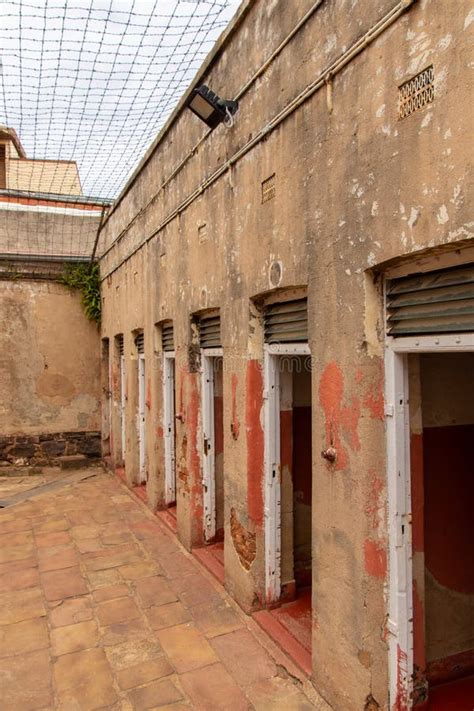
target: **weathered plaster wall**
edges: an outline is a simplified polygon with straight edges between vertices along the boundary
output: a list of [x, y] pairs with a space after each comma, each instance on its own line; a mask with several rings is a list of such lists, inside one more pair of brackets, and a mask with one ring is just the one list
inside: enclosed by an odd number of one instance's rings
[[16, 281], [0, 280], [0, 320], [2, 327], [0, 334], [0, 435], [41, 435], [49, 433], [98, 431], [100, 427], [99, 332], [97, 326], [87, 320], [82, 310], [79, 296], [60, 284], [20, 279]]
[[91, 256], [100, 221], [101, 207], [97, 205], [76, 205], [72, 203], [61, 203], [56, 201], [19, 198], [15, 196], [2, 195], [0, 199], [0, 254], [6, 254], [89, 257]]
[[[178, 526], [181, 540], [189, 547], [202, 541], [200, 383], [191, 346], [190, 314], [220, 306], [225, 365], [223, 387], [226, 520], [226, 586], [246, 610], [264, 602], [262, 325], [252, 299], [281, 289], [308, 286], [310, 345], [313, 357], [312, 379], [314, 684], [335, 708], [362, 710], [371, 695], [381, 709], [387, 706], [387, 551], [382, 299], [371, 269], [445, 245], [458, 247], [473, 234], [468, 204], [470, 100], [472, 84], [466, 73], [471, 17], [467, 0], [457, 3], [456, 12], [440, 0], [419, 0], [333, 79], [332, 107], [324, 86], [177, 214], [174, 210], [335, 59], [397, 4], [389, 0], [327, 0], [242, 98], [234, 129], [217, 128], [208, 136], [164, 188], [160, 187], [204, 133], [204, 126], [186, 110], [179, 114], [154, 154], [108, 220], [101, 235], [105, 336], [125, 333], [127, 364], [127, 475], [132, 482], [138, 465], [133, 437], [136, 407], [131, 389], [136, 380], [131, 330], [144, 327], [150, 402], [148, 417], [148, 489], [151, 507], [163, 502], [163, 444], [161, 434], [160, 348], [151, 338], [155, 323], [172, 318], [175, 326], [177, 398]], [[202, 79], [221, 95], [232, 97], [286, 36], [312, 3], [254, 2]], [[435, 69], [435, 103], [399, 122], [397, 113], [398, 85], [433, 62]], [[260, 183], [275, 173], [276, 198], [262, 204]], [[331, 444], [338, 450], [334, 465], [321, 460], [319, 452]]]

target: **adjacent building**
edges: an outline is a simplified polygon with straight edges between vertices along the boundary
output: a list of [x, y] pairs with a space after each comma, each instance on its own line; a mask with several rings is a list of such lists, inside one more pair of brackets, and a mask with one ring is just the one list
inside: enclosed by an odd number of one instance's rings
[[2, 324], [0, 342], [0, 467], [53, 465], [62, 456], [81, 454], [97, 458], [101, 452], [100, 375], [100, 338], [98, 325], [88, 321], [82, 309], [80, 294], [61, 283], [65, 265], [90, 264], [101, 218], [109, 202], [83, 196], [76, 164], [69, 161], [61, 161], [28, 159], [19, 138], [13, 129], [0, 126], [0, 319]]
[[98, 241], [102, 279], [102, 366], [107, 434], [105, 455], [175, 530], [182, 543], [207, 563], [241, 606], [281, 639], [287, 634], [299, 664], [311, 674], [315, 687], [334, 709], [342, 711], [423, 708], [442, 682], [472, 675], [474, 643], [471, 510], [473, 478], [469, 444], [474, 434], [474, 251], [471, 197], [472, 78], [467, 69], [474, 20], [468, 0], [451, 5], [437, 0], [328, 0], [295, 2], [247, 0], [218, 42], [192, 86], [206, 85], [223, 98], [240, 101], [233, 125], [208, 129], [186, 106], [191, 87], [105, 217]]

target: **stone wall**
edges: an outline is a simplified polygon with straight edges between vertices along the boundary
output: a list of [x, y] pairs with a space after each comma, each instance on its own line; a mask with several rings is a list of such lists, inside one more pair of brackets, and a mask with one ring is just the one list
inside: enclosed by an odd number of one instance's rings
[[81, 454], [91, 459], [98, 459], [101, 455], [101, 437], [100, 432], [62, 432], [37, 435], [20, 435], [0, 436], [0, 474], [2, 467], [12, 466], [16, 467], [31, 466], [52, 466], [58, 463], [58, 457]]

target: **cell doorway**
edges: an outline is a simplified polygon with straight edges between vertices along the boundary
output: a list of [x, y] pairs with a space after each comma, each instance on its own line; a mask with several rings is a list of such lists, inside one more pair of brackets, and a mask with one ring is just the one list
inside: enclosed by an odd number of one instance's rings
[[[224, 469], [223, 446], [223, 359], [221, 349], [208, 349], [202, 351], [201, 357], [202, 369], [202, 421], [203, 451], [203, 492], [204, 514], [204, 539], [206, 543], [222, 544], [224, 539]], [[224, 548], [220, 544], [219, 549]]]
[[410, 451], [412, 526], [414, 708], [450, 709], [455, 700], [456, 709], [468, 708], [474, 697], [474, 570], [472, 555], [474, 540], [472, 521], [474, 505], [474, 460], [472, 449], [474, 438], [474, 353], [423, 353], [408, 355], [410, 419]]
[[304, 344], [266, 346], [265, 361], [266, 394], [265, 425], [266, 474], [265, 480], [266, 586], [266, 602], [282, 626], [295, 638], [310, 657], [312, 628], [312, 535], [312, 430], [311, 363], [308, 346]]

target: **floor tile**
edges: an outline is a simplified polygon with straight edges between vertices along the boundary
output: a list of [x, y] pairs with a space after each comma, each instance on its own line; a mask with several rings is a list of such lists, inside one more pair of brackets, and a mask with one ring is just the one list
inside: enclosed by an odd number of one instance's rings
[[71, 538], [68, 531], [56, 531], [58, 532], [38, 533], [35, 535], [35, 539], [37, 548], [48, 547], [54, 546], [62, 544], [67, 544], [71, 542]]
[[167, 604], [158, 606], [153, 606], [146, 609], [145, 613], [148, 621], [153, 630], [157, 630], [178, 625], [185, 622], [191, 621], [191, 612], [180, 602], [178, 601]]
[[47, 649], [11, 657], [2, 660], [0, 667], [1, 693], [1, 711], [33, 711], [53, 708], [53, 700], [51, 680], [51, 669], [50, 656]]
[[[12, 624], [0, 626], [0, 657], [4, 657], [31, 652], [42, 649], [47, 649], [50, 644], [47, 621], [45, 617], [26, 620]], [[3, 664], [0, 663], [0, 670]]]
[[276, 675], [277, 671], [276, 665], [269, 655], [263, 649], [248, 630], [244, 629], [220, 636], [210, 640], [210, 644], [227, 668], [240, 685], [246, 685], [258, 680], [268, 678]]
[[45, 616], [46, 612], [43, 601], [43, 597], [42, 590], [38, 587], [33, 588], [29, 588], [25, 590], [5, 593], [0, 595], [0, 624], [9, 624], [39, 617]]
[[127, 596], [131, 593], [127, 585], [118, 583], [114, 585], [106, 586], [99, 588], [93, 592], [93, 599], [97, 602], [105, 601]]
[[159, 643], [148, 634], [143, 635], [130, 638], [120, 644], [107, 647], [105, 650], [110, 666], [116, 671], [128, 668], [137, 664], [150, 661], [162, 656], [162, 649]]
[[151, 561], [145, 561], [145, 562], [129, 565], [119, 566], [119, 571], [124, 580], [131, 581], [160, 574], [161, 570], [155, 562]]
[[45, 572], [41, 574], [41, 580], [46, 600], [51, 601], [80, 595], [89, 592], [81, 573], [79, 567], [71, 567], [60, 570]]
[[166, 704], [171, 704], [182, 699], [182, 694], [170, 680], [156, 681], [141, 687], [135, 689], [129, 692], [129, 697], [132, 703], [133, 707], [137, 711], [146, 710], [162, 706]]
[[38, 569], [30, 567], [30, 568], [21, 569], [12, 571], [8, 574], [4, 574], [0, 576], [0, 593], [19, 590], [32, 587], [38, 586], [40, 581], [39, 576]]
[[59, 656], [94, 647], [97, 645], [99, 637], [97, 625], [94, 620], [90, 620], [70, 625], [61, 626], [53, 629], [51, 634], [52, 652], [54, 656]]
[[[92, 479], [15, 506], [15, 513], [0, 510], [0, 529], [9, 545], [0, 548], [0, 661], [1, 711], [131, 711], [165, 709], [172, 711], [253, 708], [259, 711], [306, 711], [312, 704], [292, 679], [277, 676], [277, 666], [248, 627], [225, 593], [207, 574], [196, 560], [185, 553], [172, 534], [137, 501], [128, 495], [116, 479], [101, 471]], [[8, 695], [5, 702], [3, 688], [6, 684]]]
[[111, 705], [116, 701], [117, 696], [113, 686], [113, 678], [103, 650], [99, 649], [91, 649], [61, 656], [55, 662], [53, 668], [56, 687], [60, 702], [67, 708], [67, 703], [73, 709], [79, 701], [81, 711], [90, 711]]
[[191, 612], [197, 626], [204, 634], [208, 638], [219, 636], [234, 631], [243, 627], [243, 623], [235, 611], [227, 604], [223, 601], [220, 605], [210, 605], [207, 603], [196, 605], [191, 608]]
[[200, 709], [209, 709], [225, 711], [229, 709], [233, 711], [246, 711], [250, 708], [250, 704], [237, 684], [222, 664], [218, 663], [183, 674], [180, 678], [180, 682], [191, 701], [193, 708]]
[[92, 600], [90, 596], [86, 595], [79, 597], [62, 600], [57, 603], [52, 603], [50, 607], [49, 618], [52, 627], [59, 627], [93, 619]]
[[140, 616], [140, 613], [133, 599], [129, 598], [121, 598], [114, 600], [110, 600], [97, 604], [97, 614], [100, 624], [104, 626], [122, 622], [136, 618]]
[[129, 689], [161, 678], [172, 674], [174, 671], [165, 656], [163, 656], [147, 661], [143, 661], [130, 667], [123, 669], [117, 673], [117, 680], [121, 689]]
[[59, 549], [56, 547], [39, 549], [46, 552], [44, 555], [39, 556], [39, 571], [44, 572], [72, 567], [78, 565], [79, 561], [78, 556], [74, 548], [69, 546]]
[[179, 673], [189, 671], [212, 663], [218, 661], [217, 656], [205, 638], [197, 629], [193, 623], [186, 623], [176, 626], [160, 630], [156, 633], [159, 641], [171, 662]]
[[142, 607], [149, 607], [153, 605], [158, 606], [177, 601], [177, 596], [170, 587], [165, 578], [161, 576], [154, 576], [140, 579], [135, 582], [135, 588]]

